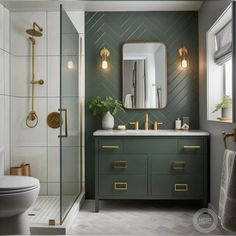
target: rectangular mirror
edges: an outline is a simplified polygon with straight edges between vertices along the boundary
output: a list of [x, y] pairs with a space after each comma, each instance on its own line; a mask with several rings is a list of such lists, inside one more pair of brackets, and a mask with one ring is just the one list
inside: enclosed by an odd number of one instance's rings
[[123, 73], [122, 84], [123, 88], [122, 95], [123, 106], [127, 109], [160, 109], [165, 107], [167, 103], [167, 64], [166, 47], [163, 43], [157, 42], [127, 42], [123, 44], [122, 53], [122, 65]]

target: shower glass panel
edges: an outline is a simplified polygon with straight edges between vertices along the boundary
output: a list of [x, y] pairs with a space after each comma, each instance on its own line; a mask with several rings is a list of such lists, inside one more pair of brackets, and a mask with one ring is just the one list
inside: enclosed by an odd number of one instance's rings
[[60, 8], [60, 112], [61, 116], [60, 141], [60, 212], [60, 219], [62, 223], [67, 214], [81, 191], [81, 176], [80, 147], [79, 112], [79, 105], [78, 101], [79, 97], [79, 44], [79, 34], [62, 6]]

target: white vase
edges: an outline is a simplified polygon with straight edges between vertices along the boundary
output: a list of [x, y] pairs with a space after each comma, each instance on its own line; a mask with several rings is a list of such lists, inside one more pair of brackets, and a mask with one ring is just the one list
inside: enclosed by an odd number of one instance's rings
[[110, 114], [112, 113], [108, 112], [103, 116], [102, 121], [102, 128], [107, 130], [108, 129], [113, 129], [114, 127], [114, 117]]

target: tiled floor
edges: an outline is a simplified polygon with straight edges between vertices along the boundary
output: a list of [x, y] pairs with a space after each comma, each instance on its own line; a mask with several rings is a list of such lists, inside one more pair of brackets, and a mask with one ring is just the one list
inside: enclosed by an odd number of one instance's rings
[[[186, 204], [177, 202], [173, 203], [167, 203], [155, 201], [100, 201], [100, 213], [94, 213], [94, 201], [87, 200], [83, 206], [78, 216], [73, 222], [68, 234], [81, 235], [157, 235], [155, 236], [164, 235], [202, 235], [197, 231], [196, 231], [193, 225], [192, 220], [194, 214], [200, 207], [196, 205]], [[222, 234], [219, 229], [218, 229], [211, 233], [211, 235]]]

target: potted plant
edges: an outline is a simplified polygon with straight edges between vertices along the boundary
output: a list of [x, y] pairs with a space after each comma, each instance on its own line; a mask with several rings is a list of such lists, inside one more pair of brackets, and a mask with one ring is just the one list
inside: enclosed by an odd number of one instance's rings
[[231, 119], [232, 117], [232, 98], [229, 96], [224, 96], [223, 101], [217, 104], [216, 105], [215, 110], [211, 113], [213, 113], [221, 109], [221, 118], [226, 118]]
[[89, 103], [89, 108], [94, 116], [98, 116], [102, 118], [102, 128], [105, 129], [113, 129], [114, 127], [114, 119], [113, 115], [115, 115], [116, 114], [118, 110], [120, 110], [124, 111], [121, 102], [111, 97], [100, 98], [102, 97], [97, 96], [97, 97], [90, 100]]

